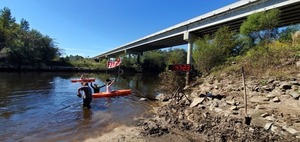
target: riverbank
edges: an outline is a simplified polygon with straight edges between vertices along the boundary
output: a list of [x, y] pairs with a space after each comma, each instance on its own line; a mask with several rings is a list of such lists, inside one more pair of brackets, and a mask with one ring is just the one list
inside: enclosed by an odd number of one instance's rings
[[28, 72], [32, 71], [45, 72], [100, 72], [104, 73], [108, 71], [111, 72], [111, 70], [101, 69], [99, 69], [83, 68], [68, 66], [29, 66], [21, 65], [15, 66], [11, 65], [5, 66], [1, 65], [3, 66], [0, 66], [0, 72]]
[[295, 68], [287, 72], [285, 76], [269, 76], [267, 75], [259, 77], [250, 76], [246, 78], [247, 110], [247, 121], [245, 116], [244, 88], [242, 79], [239, 74], [223, 74], [217, 77], [212, 75], [204, 78], [199, 78], [190, 86], [183, 93], [179, 93], [162, 102], [162, 106], [157, 108], [156, 115], [151, 118], [146, 118], [134, 127], [126, 126], [118, 128], [93, 140], [100, 141], [104, 141], [109, 138], [110, 141], [176, 141], [269, 141], [300, 141], [300, 102], [299, 98], [300, 94], [300, 72]]

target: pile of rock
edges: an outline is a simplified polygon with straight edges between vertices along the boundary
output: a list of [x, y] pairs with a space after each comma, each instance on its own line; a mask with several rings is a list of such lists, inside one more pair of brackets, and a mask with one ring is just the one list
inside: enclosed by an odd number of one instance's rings
[[246, 83], [246, 88], [248, 96], [248, 112], [252, 120], [250, 125], [244, 125], [245, 112], [243, 88], [241, 80], [228, 77], [217, 80], [215, 77], [207, 77], [203, 83], [192, 88], [188, 92], [178, 94], [179, 98], [175, 98], [161, 97], [161, 100], [168, 101], [168, 104], [160, 108], [156, 117], [151, 119], [143, 124], [144, 134], [159, 136], [171, 132], [175, 129], [185, 130], [201, 135], [202, 140], [226, 141], [230, 140], [235, 141], [243, 141], [247, 140], [254, 141], [300, 141], [300, 102], [299, 98], [300, 92], [300, 83], [296, 78], [284, 79], [252, 79]]

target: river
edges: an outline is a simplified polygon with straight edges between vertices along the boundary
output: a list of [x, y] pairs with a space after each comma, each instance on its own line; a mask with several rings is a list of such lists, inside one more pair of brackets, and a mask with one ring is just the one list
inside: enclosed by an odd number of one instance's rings
[[[107, 78], [116, 78], [116, 82], [112, 88], [115, 89], [132, 89], [132, 94], [120, 97], [114, 97], [109, 99], [105, 98], [94, 98], [91, 104], [92, 109], [82, 108], [82, 99], [77, 97], [77, 89], [81, 85], [78, 83], [71, 83], [71, 79], [76, 79], [80, 77], [80, 73], [40, 73], [36, 72], [18, 73], [10, 73], [0, 72], [0, 141], [8, 142], [17, 141], [80, 141], [90, 137], [96, 136], [109, 131], [120, 125], [130, 125], [134, 123], [135, 118], [149, 115], [149, 111], [152, 107], [157, 105], [155, 101], [141, 101], [140, 98], [145, 97], [152, 98], [156, 95], [155, 86], [158, 83], [156, 75], [129, 75], [115, 76], [103, 73], [96, 73], [86, 74], [86, 76], [96, 78], [96, 82], [101, 86]], [[105, 87], [100, 90], [104, 91]]]

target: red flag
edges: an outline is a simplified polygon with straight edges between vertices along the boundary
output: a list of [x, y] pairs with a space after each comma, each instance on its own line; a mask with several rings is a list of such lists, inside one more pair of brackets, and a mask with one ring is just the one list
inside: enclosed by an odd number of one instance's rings
[[116, 61], [108, 61], [107, 66], [107, 68], [114, 68], [120, 65], [122, 61], [121, 60], [119, 57]]

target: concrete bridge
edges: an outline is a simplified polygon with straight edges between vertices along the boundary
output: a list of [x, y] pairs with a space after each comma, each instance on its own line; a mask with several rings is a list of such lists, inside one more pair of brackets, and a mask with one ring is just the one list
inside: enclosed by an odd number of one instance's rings
[[129, 54], [133, 54], [142, 55], [143, 52], [153, 50], [170, 47], [187, 44], [188, 53], [187, 60], [187, 64], [191, 63], [191, 54], [193, 46], [193, 42], [196, 37], [202, 37], [207, 34], [211, 34], [216, 32], [219, 28], [223, 26], [227, 26], [233, 30], [239, 30], [242, 23], [246, 18], [248, 16], [254, 13], [268, 10], [277, 8], [281, 10], [280, 21], [279, 27], [300, 23], [300, 0], [242, 0], [237, 2], [194, 18], [183, 22], [150, 35], [115, 48], [111, 50], [92, 58], [97, 59], [115, 57], [125, 53]]

